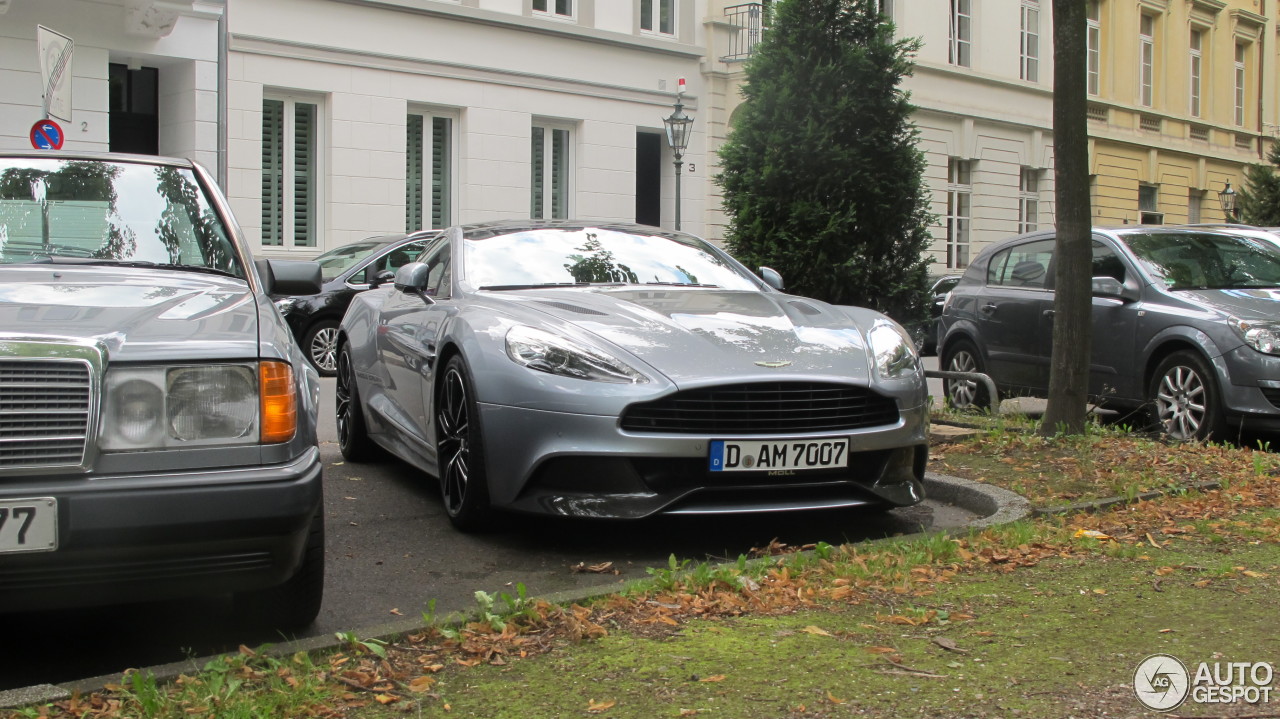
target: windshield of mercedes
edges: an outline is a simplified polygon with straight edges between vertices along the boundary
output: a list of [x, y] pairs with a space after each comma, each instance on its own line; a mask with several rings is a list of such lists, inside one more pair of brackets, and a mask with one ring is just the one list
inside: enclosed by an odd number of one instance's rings
[[1280, 249], [1264, 241], [1245, 236], [1220, 233], [1151, 232], [1124, 236], [1124, 240], [1148, 272], [1170, 290], [1269, 288], [1280, 287]]
[[244, 279], [245, 274], [227, 231], [191, 170], [167, 165], [75, 159], [0, 158], [0, 264], [52, 263], [157, 267], [224, 274]]
[[467, 282], [481, 289], [500, 290], [555, 286], [635, 284], [711, 287], [739, 290], [759, 290], [759, 286], [703, 241], [687, 235], [660, 233], [637, 233], [601, 228], [561, 228], [557, 227], [495, 232], [486, 236], [468, 235], [465, 244], [465, 270]]

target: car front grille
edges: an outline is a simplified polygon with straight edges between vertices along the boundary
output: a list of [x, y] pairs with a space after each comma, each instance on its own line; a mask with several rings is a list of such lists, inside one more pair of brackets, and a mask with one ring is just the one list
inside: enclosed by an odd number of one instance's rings
[[655, 401], [629, 406], [622, 416], [622, 428], [629, 431], [721, 435], [748, 434], [779, 434], [809, 432], [843, 431], [895, 424], [900, 420], [896, 401], [863, 387], [830, 383], [800, 382], [771, 382], [733, 385], [682, 391]]
[[44, 360], [38, 361], [0, 359], [0, 469], [42, 467], [75, 466], [83, 461], [90, 417], [92, 388], [89, 365], [85, 361], [69, 360]]

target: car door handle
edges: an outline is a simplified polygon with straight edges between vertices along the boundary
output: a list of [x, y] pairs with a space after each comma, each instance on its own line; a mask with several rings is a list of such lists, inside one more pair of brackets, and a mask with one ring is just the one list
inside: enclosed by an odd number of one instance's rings
[[1055, 317], [1055, 312], [1053, 309], [1049, 309], [1042, 312], [1042, 317], [1051, 320]]
[[988, 303], [980, 308], [980, 311], [986, 314], [992, 314], [997, 310], [997, 305], [993, 303]]

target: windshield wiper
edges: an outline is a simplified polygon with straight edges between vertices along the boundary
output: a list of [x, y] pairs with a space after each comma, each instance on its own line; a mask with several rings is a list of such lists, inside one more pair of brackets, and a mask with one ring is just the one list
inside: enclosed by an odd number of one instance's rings
[[590, 286], [591, 283], [583, 282], [567, 282], [559, 283], [553, 282], [551, 283], [542, 283], [520, 284], [481, 286], [479, 289], [483, 291], [494, 291], [521, 290], [566, 287], [581, 287]]
[[711, 288], [720, 288], [720, 285], [710, 284], [679, 282], [670, 282], [656, 281], [654, 282], [646, 282], [645, 285], [667, 286], [688, 287]]
[[46, 255], [32, 261], [40, 263], [111, 266], [141, 268], [152, 268], [205, 273], [236, 278], [240, 276], [228, 271], [217, 268], [203, 266], [167, 263], [160, 263], [144, 260], [118, 260], [114, 259], [52, 255]]

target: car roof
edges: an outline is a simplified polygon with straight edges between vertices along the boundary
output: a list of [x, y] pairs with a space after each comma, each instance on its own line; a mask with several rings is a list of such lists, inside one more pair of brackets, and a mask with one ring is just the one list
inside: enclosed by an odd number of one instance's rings
[[191, 168], [194, 164], [190, 159], [171, 157], [122, 153], [51, 150], [20, 150], [0, 150], [0, 157], [10, 158], [67, 160], [82, 160], [139, 164], [162, 165]]

